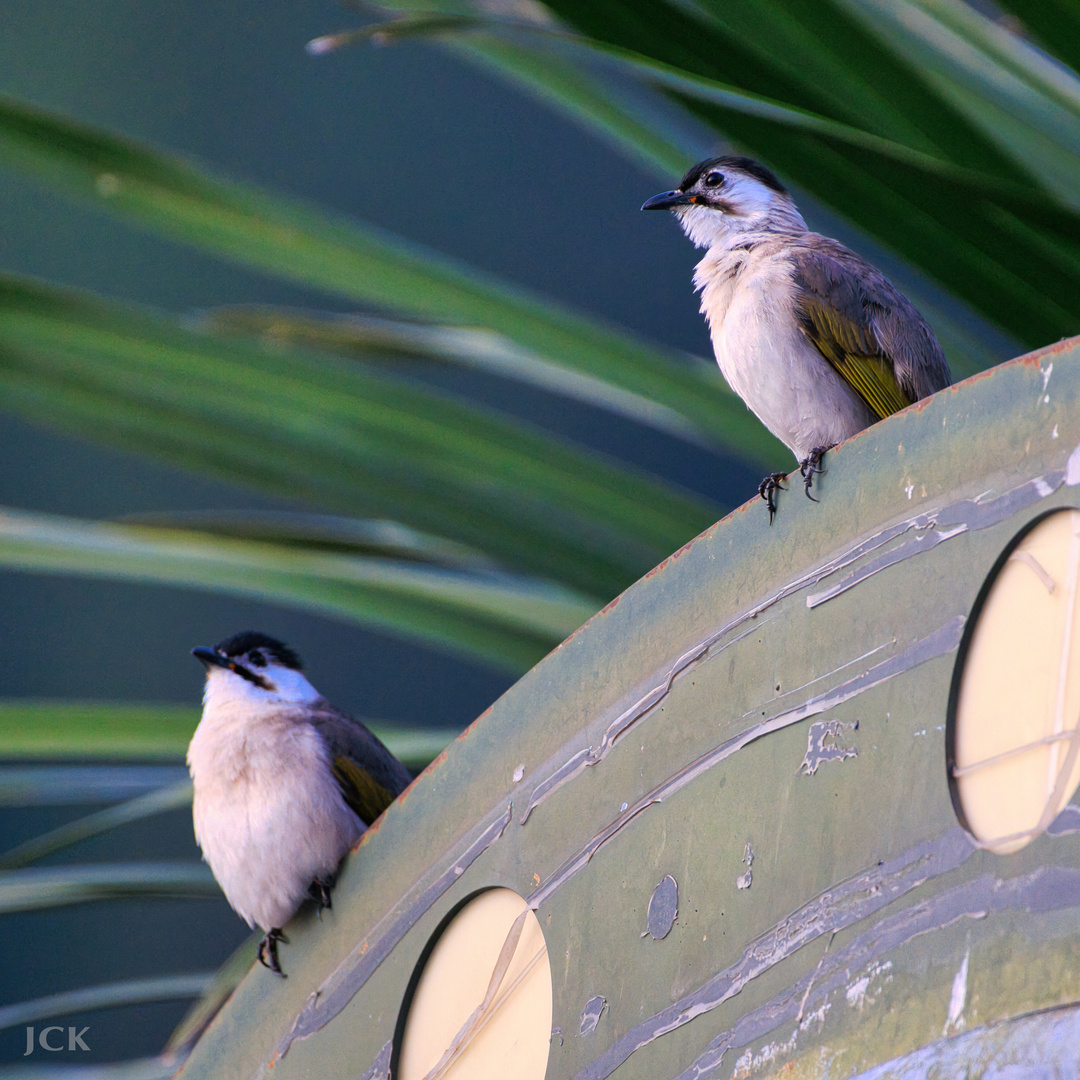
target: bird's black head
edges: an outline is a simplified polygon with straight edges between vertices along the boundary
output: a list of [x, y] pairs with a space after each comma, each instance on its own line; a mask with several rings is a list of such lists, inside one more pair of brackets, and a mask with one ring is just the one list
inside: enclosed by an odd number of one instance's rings
[[[302, 672], [302, 666], [299, 656], [285, 644], [265, 634], [254, 631], [243, 631], [219, 642], [213, 649], [201, 646], [192, 649], [192, 653], [209, 671], [214, 668], [225, 668], [248, 682], [267, 691], [273, 691], [277, 688], [260, 671], [269, 665], [276, 664], [296, 672]], [[307, 685], [302, 676], [299, 681]]]
[[671, 209], [695, 246], [707, 248], [752, 242], [750, 238], [782, 232], [805, 233], [806, 225], [787, 191], [774, 174], [760, 163], [746, 157], [722, 156], [701, 161], [686, 173], [678, 189], [659, 194], [646, 201], [642, 209]]
[[679, 185], [679, 192], [688, 192], [698, 186], [706, 190], [722, 190], [730, 178], [729, 173], [733, 171], [752, 177], [779, 194], [788, 194], [786, 189], [771, 170], [751, 158], [736, 156], [719, 156], [699, 162], [686, 173]]
[[719, 156], [699, 162], [686, 173], [677, 189], [656, 195], [645, 202], [641, 209], [674, 209], [678, 207], [700, 205], [730, 213], [737, 208], [738, 202], [733, 203], [730, 197], [734, 182], [741, 176], [751, 178], [777, 194], [787, 196], [787, 191], [772, 171], [749, 157]]
[[267, 660], [274, 660], [284, 666], [297, 671], [302, 670], [302, 663], [296, 652], [280, 641], [260, 632], [249, 630], [237, 633], [219, 642], [213, 650], [231, 659], [245, 659], [256, 667], [265, 666]]

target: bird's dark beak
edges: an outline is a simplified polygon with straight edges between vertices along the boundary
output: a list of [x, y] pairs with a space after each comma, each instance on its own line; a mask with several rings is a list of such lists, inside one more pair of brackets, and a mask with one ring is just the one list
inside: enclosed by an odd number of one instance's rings
[[263, 677], [249, 670], [234, 660], [224, 656], [215, 650], [207, 647], [200, 646], [192, 649], [191, 653], [202, 663], [208, 672], [212, 666], [217, 666], [230, 671], [250, 682], [267, 690], [273, 690], [272, 685]]
[[674, 190], [655, 195], [649, 199], [641, 206], [641, 210], [671, 209], [678, 206], [695, 204], [698, 200], [696, 196]]
[[235, 665], [225, 657], [211, 648], [200, 646], [192, 649], [191, 654], [208, 668], [213, 665], [225, 668], [231, 670], [235, 670]]

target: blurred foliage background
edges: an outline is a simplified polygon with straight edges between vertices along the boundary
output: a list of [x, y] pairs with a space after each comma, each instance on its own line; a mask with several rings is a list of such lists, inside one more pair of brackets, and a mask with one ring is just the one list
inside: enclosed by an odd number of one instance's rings
[[[934, 324], [958, 378], [1075, 331], [1080, 323], [1080, 80], [1080, 12], [1069, 4], [966, 5], [956, 0], [445, 1], [356, 8], [240, 3], [157, 11], [125, 0], [40, 7], [11, 0], [0, 45], [0, 567], [0, 822], [0, 925], [7, 961], [0, 990], [0, 1063], [21, 1061], [29, 1024], [90, 1025], [89, 1051], [47, 1055], [55, 1068], [133, 1060], [124, 1075], [166, 1075], [214, 1001], [213, 972], [235, 948], [234, 971], [251, 962], [245, 929], [223, 903], [192, 842], [182, 752], [196, 719], [201, 676], [186, 650], [253, 626], [296, 645], [317, 685], [419, 767], [530, 665], [644, 572], [753, 493], [761, 473], [783, 466], [788, 456], [722, 384], [690, 287], [694, 253], [673, 222], [638, 215], [637, 206], [703, 156], [733, 150], [762, 158], [789, 183], [811, 226], [845, 241], [885, 269]], [[207, 996], [164, 1058], [158, 1052], [191, 1001]]]

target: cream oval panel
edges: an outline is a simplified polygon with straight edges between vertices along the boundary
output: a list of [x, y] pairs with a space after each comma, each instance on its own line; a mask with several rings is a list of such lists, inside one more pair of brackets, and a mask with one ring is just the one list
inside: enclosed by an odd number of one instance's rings
[[983, 846], [1001, 855], [1015, 851], [1043, 832], [1068, 802], [1080, 779], [1080, 608], [1080, 511], [1066, 510], [1044, 517], [1011, 548], [989, 585], [961, 653], [951, 726], [952, 758], [950, 781], [955, 804], [966, 827]]
[[397, 1080], [477, 1080], [510, 1077], [520, 1080], [541, 1080], [545, 1076], [550, 1044], [552, 1013], [552, 981], [544, 936], [535, 914], [515, 891], [498, 887], [481, 893], [458, 912], [438, 937], [409, 1000], [396, 1076]]

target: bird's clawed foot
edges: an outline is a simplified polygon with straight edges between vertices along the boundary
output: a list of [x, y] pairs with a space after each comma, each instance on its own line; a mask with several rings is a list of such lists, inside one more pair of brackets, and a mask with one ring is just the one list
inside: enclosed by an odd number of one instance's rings
[[821, 465], [822, 459], [829, 447], [814, 447], [807, 458], [800, 462], [800, 473], [803, 479], [806, 496], [815, 502], [819, 501], [810, 494], [814, 476], [827, 472]]
[[330, 890], [332, 881], [316, 877], [309, 888], [309, 895], [318, 905], [320, 916], [322, 910], [328, 909], [332, 909], [331, 895]]
[[767, 504], [770, 526], [777, 509], [775, 498], [776, 490], [785, 490], [781, 482], [785, 477], [785, 473], [775, 472], [765, 477], [759, 485], [758, 494]]
[[280, 928], [275, 928], [268, 931], [258, 945], [257, 956], [260, 963], [282, 977], [286, 977], [280, 966], [277, 953], [277, 945], [279, 941], [288, 941]]

